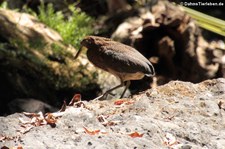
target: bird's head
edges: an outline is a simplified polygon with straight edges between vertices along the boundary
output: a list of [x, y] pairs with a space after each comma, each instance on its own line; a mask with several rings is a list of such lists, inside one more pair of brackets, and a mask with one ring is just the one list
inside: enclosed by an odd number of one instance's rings
[[108, 38], [101, 37], [95, 36], [87, 36], [81, 41], [81, 45], [86, 47], [88, 48], [98, 46], [96, 47], [107, 45], [105, 44], [110, 44], [108, 43], [113, 41], [112, 40]]
[[81, 52], [83, 48], [92, 49], [97, 49], [101, 46], [103, 46], [110, 43], [111, 41], [112, 43], [112, 40], [107, 38], [95, 36], [86, 36], [81, 42], [81, 47], [77, 53], [75, 57], [76, 58], [78, 57]]
[[87, 48], [91, 46], [95, 43], [95, 40], [92, 36], [88, 36], [84, 38], [81, 42], [81, 46], [87, 47]]
[[82, 40], [80, 44], [81, 44], [81, 46], [76, 55], [75, 58], [76, 59], [80, 54], [83, 49], [87, 48], [87, 49], [91, 48], [94, 44], [94, 42], [95, 42], [93, 37], [92, 36], [88, 36], [86, 37]]

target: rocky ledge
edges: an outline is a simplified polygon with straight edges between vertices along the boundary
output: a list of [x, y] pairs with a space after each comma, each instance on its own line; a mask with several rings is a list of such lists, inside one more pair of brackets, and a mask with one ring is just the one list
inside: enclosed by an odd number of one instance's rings
[[31, 114], [23, 113], [18, 113], [4, 117], [0, 117], [0, 147], [6, 146], [10, 148], [20, 146], [23, 148], [37, 148], [41, 149], [50, 148], [102, 148], [106, 149], [119, 148], [180, 148], [184, 149], [195, 148], [223, 149], [225, 145], [225, 78], [218, 78], [220, 79], [209, 80], [196, 84], [188, 82], [172, 81], [167, 84], [146, 91], [131, 98], [100, 101], [77, 101], [71, 106], [64, 107], [63, 112], [59, 112], [48, 114], [47, 122], [42, 121], [37, 126], [37, 121], [41, 119], [41, 114], [37, 114], [34, 120], [35, 114], [31, 118], [26, 116]]

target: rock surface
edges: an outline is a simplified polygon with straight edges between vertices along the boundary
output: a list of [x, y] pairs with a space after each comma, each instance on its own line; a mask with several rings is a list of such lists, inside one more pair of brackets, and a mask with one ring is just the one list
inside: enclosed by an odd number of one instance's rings
[[[33, 128], [24, 134], [16, 130], [21, 128], [19, 118], [28, 119], [23, 114], [19, 113], [0, 118], [0, 146], [14, 147], [20, 145], [24, 148], [37, 148], [41, 149], [50, 148], [104, 148], [106, 149], [119, 148], [183, 148], [188, 149], [193, 148], [198, 149], [223, 149], [225, 145], [225, 78], [218, 78], [220, 79], [207, 80], [198, 84], [193, 84], [188, 82], [172, 81], [165, 85], [150, 89], [145, 92], [128, 99], [83, 102], [84, 105], [80, 107], [68, 106], [65, 112], [61, 112], [62, 116], [58, 118], [54, 128], [49, 125], [45, 125]], [[131, 137], [133, 132], [137, 133]]]
[[78, 57], [80, 58], [74, 61], [74, 56], [77, 50], [71, 46], [63, 44], [62, 38], [59, 33], [48, 27], [37, 19], [37, 18], [28, 14], [0, 8], [0, 83], [0, 92], [5, 94], [0, 94], [0, 115], [4, 114], [8, 112], [6, 106], [10, 101], [19, 98], [35, 98], [45, 102], [54, 106], [58, 105], [55, 103], [61, 103], [61, 100], [67, 99], [66, 95], [72, 96], [75, 92], [90, 93], [85, 97], [95, 97], [96, 89], [100, 90], [97, 81], [97, 74], [96, 70], [88, 61], [84, 56]]

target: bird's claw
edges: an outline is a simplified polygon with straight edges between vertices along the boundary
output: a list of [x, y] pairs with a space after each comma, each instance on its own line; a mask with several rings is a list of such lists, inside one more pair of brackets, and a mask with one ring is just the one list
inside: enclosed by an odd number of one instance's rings
[[109, 92], [111, 93], [107, 93], [113, 96], [117, 95], [116, 94]]
[[108, 94], [113, 95], [111, 96], [115, 96], [116, 95], [110, 92], [107, 92], [99, 96], [92, 100], [103, 100], [107, 99]]

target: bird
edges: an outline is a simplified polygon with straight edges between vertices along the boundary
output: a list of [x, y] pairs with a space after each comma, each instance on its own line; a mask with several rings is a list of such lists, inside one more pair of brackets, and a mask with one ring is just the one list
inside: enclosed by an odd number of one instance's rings
[[108, 94], [112, 94], [111, 92], [116, 89], [125, 86], [125, 88], [122, 93], [120, 97], [122, 99], [126, 91], [129, 87], [131, 82], [129, 81], [134, 80], [139, 80], [143, 78], [145, 76], [149, 77], [153, 77], [155, 75], [155, 71], [153, 66], [149, 60], [142, 55], [142, 54], [132, 47], [113, 40], [112, 39], [98, 36], [86, 36], [81, 42], [81, 48], [80, 48], [75, 56], [75, 60], [78, 57], [82, 50], [82, 49], [87, 48], [87, 52], [86, 54], [88, 59], [94, 66], [99, 68], [112, 74], [119, 78], [121, 82], [120, 84], [108, 90], [100, 96], [95, 99], [106, 99], [108, 95]]

